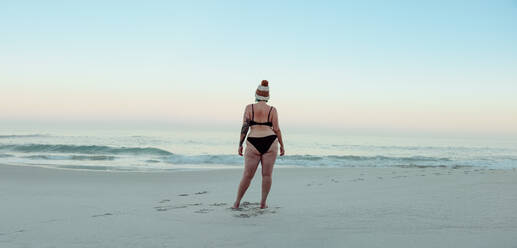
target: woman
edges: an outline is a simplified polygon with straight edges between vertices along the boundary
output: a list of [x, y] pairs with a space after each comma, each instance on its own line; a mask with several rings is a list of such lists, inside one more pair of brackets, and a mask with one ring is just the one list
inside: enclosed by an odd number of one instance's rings
[[278, 122], [278, 114], [276, 108], [266, 104], [269, 99], [269, 89], [267, 80], [263, 80], [256, 90], [255, 96], [257, 103], [247, 105], [244, 112], [243, 124], [242, 126], [238, 151], [239, 156], [243, 156], [243, 144], [247, 135], [246, 149], [244, 153], [245, 165], [243, 176], [239, 186], [236, 200], [232, 208], [239, 208], [240, 202], [251, 182], [260, 161], [262, 165], [262, 196], [260, 204], [260, 208], [267, 208], [266, 201], [272, 182], [272, 172], [278, 151], [278, 142], [280, 145], [280, 156], [284, 155], [284, 147], [281, 133]]

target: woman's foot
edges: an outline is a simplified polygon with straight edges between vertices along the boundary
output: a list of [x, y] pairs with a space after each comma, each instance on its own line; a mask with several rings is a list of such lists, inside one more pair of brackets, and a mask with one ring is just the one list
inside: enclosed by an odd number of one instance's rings
[[233, 206], [232, 205], [232, 209], [238, 209], [240, 205], [240, 202], [235, 202]]
[[267, 204], [265, 203], [261, 203], [260, 206], [261, 210], [262, 209], [268, 208]]

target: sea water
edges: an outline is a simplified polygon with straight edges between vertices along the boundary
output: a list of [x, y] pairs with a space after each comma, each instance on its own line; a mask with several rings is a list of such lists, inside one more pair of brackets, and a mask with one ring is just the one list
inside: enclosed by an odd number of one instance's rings
[[[163, 171], [238, 168], [243, 166], [243, 158], [237, 154], [240, 131], [238, 126], [235, 130], [175, 127], [159, 128], [90, 128], [86, 127], [74, 128], [0, 128], [0, 164], [70, 169], [114, 171]], [[289, 130], [283, 130], [286, 155], [278, 158], [275, 166], [280, 167], [446, 167], [454, 168], [463, 167], [481, 167], [499, 169], [517, 168], [517, 140], [508, 138], [472, 137], [460, 137], [409, 135], [368, 135], [351, 132], [309, 132]]]

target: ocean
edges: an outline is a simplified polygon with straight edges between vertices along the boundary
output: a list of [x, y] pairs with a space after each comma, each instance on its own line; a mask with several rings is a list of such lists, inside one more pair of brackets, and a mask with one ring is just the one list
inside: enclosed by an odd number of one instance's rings
[[[136, 128], [130, 129], [100, 128], [92, 129], [84, 127], [81, 128], [0, 128], [0, 164], [27, 166], [36, 166], [60, 169], [148, 172], [236, 168], [243, 167], [243, 158], [236, 154], [239, 135], [239, 126], [232, 130], [213, 130], [190, 128]], [[278, 157], [275, 167], [282, 167], [445, 167], [449, 168], [468, 167], [480, 167], [498, 169], [517, 168], [517, 140], [508, 138], [472, 138], [395, 135], [357, 135], [352, 132], [331, 132], [321, 133], [283, 130], [287, 156]]]

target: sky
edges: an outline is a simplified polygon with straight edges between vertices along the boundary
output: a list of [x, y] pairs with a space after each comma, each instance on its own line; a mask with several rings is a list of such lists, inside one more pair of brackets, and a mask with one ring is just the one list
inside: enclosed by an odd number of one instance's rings
[[138, 122], [198, 125], [240, 126], [245, 105], [254, 102], [254, 91], [262, 79], [270, 81], [271, 105], [277, 107], [282, 127], [364, 130], [398, 130], [404, 132], [465, 132], [489, 134], [517, 135], [517, 1], [251, 1], [19, 1], [3, 0], [0, 4], [0, 122], [102, 122], [125, 123]]

